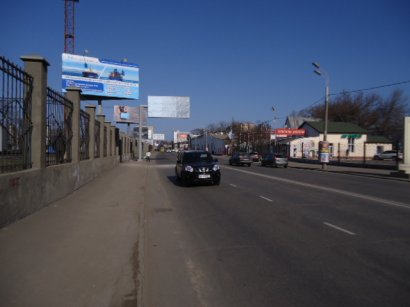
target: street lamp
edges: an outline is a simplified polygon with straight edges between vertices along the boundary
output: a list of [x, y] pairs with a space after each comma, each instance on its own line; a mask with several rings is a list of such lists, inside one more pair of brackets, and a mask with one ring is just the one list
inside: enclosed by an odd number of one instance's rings
[[[325, 92], [325, 117], [324, 122], [325, 120], [324, 127], [324, 135], [323, 140], [326, 144], [327, 140], [328, 126], [328, 118], [329, 98], [329, 76], [327, 72], [322, 68], [321, 68], [319, 63], [315, 62], [311, 63], [315, 68], [314, 73], [325, 78], [326, 85]], [[322, 167], [325, 170], [327, 168], [326, 163], [328, 162], [323, 162]]]
[[273, 113], [273, 118], [272, 122], [273, 124], [274, 138], [275, 136], [274, 141], [273, 148], [271, 150], [272, 152], [276, 152], [277, 151], [276, 134], [276, 121], [277, 117], [275, 117], [275, 111], [276, 111], [275, 107], [272, 106], [271, 108]]

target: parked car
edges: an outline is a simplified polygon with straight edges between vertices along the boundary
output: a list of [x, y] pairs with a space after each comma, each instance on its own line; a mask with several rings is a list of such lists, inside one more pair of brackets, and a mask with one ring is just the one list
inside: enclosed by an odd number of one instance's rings
[[260, 154], [259, 156], [258, 152], [252, 152], [249, 154], [252, 161], [255, 162], [259, 162], [260, 158]]
[[249, 167], [251, 166], [252, 162], [250, 155], [245, 153], [237, 152], [230, 157], [229, 161], [229, 165], [246, 165]]
[[399, 153], [398, 155], [397, 151], [393, 150], [387, 150], [389, 151], [384, 151], [375, 155], [374, 155], [373, 159], [376, 160], [389, 160], [387, 159], [393, 160], [397, 160], [397, 159], [401, 160], [403, 157], [402, 153]]
[[263, 155], [261, 159], [261, 166], [276, 166], [274, 167], [282, 166], [286, 168], [288, 167], [288, 159], [285, 154], [272, 153], [268, 153], [270, 154]]
[[194, 183], [205, 183], [205, 182], [214, 184], [219, 186], [221, 178], [220, 167], [217, 159], [214, 159], [210, 153], [206, 151], [188, 150], [190, 151], [180, 151], [177, 156], [177, 160], [175, 168], [175, 175], [178, 181], [187, 186]]

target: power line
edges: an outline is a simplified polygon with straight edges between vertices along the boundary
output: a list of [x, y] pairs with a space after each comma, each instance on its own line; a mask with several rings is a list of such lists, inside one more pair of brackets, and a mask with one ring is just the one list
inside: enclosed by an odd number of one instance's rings
[[352, 93], [356, 92], [372, 90], [381, 88], [394, 86], [403, 84], [410, 83], [410, 80], [406, 80], [408, 81], [403, 81], [395, 83], [384, 85], [377, 86], [369, 88], [355, 90], [349, 91], [344, 91], [331, 95], [337, 95], [343, 93]]
[[[334, 96], [345, 93], [351, 93], [360, 92], [378, 89], [388, 87], [404, 84], [410, 83], [410, 80], [405, 80], [407, 81], [403, 81], [395, 83], [377, 86], [372, 87], [368, 88], [354, 90], [348, 91], [345, 90], [337, 93], [328, 94], [331, 96]], [[308, 108], [324, 100], [326, 96], [322, 96], [322, 97], [309, 105]]]

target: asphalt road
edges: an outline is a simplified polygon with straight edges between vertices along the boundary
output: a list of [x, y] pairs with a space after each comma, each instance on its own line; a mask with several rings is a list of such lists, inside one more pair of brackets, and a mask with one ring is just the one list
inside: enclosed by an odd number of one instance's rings
[[155, 154], [148, 170], [145, 201], [143, 291], [142, 302], [147, 306], [408, 306], [410, 298], [410, 202], [409, 183], [382, 179], [321, 172], [293, 168], [231, 167], [221, 158], [222, 177], [221, 186], [204, 186], [180, 187], [174, 177], [175, 154]]

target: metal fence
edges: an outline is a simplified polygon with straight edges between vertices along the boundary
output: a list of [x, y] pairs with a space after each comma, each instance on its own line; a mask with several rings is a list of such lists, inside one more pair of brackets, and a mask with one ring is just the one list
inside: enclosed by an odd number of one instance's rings
[[72, 145], [72, 138], [73, 134], [72, 129], [72, 120], [73, 106], [70, 101], [58, 93], [47, 87], [47, 100], [46, 123], [46, 166], [47, 166], [71, 162], [72, 157], [72, 153], [71, 149]]
[[97, 121], [96, 119], [95, 124], [95, 131], [94, 129], [95, 134], [94, 136], [95, 140], [94, 145], [95, 143], [94, 154], [94, 158], [99, 158], [100, 156], [100, 132], [101, 126], [100, 121]]
[[90, 143], [89, 129], [90, 115], [86, 112], [82, 110], [80, 110], [80, 160], [85, 160], [89, 159], [89, 141]]
[[16, 171], [31, 168], [31, 134], [32, 128], [31, 113], [32, 101], [31, 101], [33, 86], [33, 78], [22, 70], [17, 66], [0, 55], [0, 173]]

